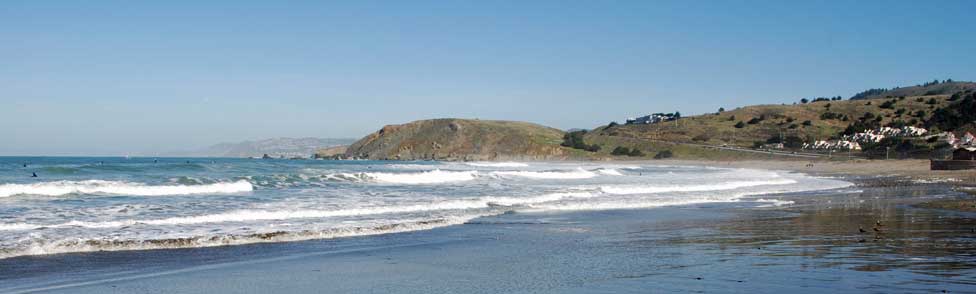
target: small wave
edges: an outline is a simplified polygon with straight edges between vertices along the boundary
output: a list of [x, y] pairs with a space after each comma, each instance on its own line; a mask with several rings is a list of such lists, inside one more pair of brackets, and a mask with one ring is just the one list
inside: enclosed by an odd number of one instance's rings
[[791, 179], [779, 179], [777, 180], [753, 181], [739, 181], [716, 184], [681, 186], [619, 186], [605, 186], [600, 188], [604, 193], [624, 195], [629, 194], [646, 194], [672, 192], [692, 192], [703, 191], [726, 190], [755, 186], [772, 185], [784, 185], [797, 183]]
[[491, 175], [502, 176], [513, 176], [537, 179], [581, 179], [592, 178], [597, 176], [595, 173], [579, 168], [573, 171], [546, 171], [542, 172], [528, 171], [502, 171], [492, 172]]
[[466, 165], [478, 167], [528, 167], [529, 164], [517, 162], [467, 162]]
[[598, 169], [597, 172], [598, 172], [605, 175], [618, 176], [622, 176], [624, 175], [617, 170], [615, 169]]
[[478, 171], [443, 171], [439, 169], [435, 170], [417, 173], [385, 173], [381, 172], [365, 173], [361, 173], [354, 178], [365, 178], [379, 182], [403, 184], [429, 184], [464, 181], [474, 180], [478, 176]]
[[786, 205], [792, 205], [796, 203], [793, 201], [786, 200], [772, 199], [764, 199], [760, 198], [760, 199], [753, 200], [754, 202], [763, 203], [768, 203], [763, 205], [757, 206], [760, 207], [778, 207]]
[[252, 191], [253, 187], [248, 181], [225, 182], [202, 185], [149, 185], [138, 183], [96, 180], [88, 180], [84, 181], [64, 181], [42, 182], [30, 184], [6, 184], [0, 185], [0, 197], [7, 197], [17, 195], [32, 195], [57, 196], [71, 194], [107, 194], [141, 196], [157, 196], [176, 195], [222, 193], [235, 193]]

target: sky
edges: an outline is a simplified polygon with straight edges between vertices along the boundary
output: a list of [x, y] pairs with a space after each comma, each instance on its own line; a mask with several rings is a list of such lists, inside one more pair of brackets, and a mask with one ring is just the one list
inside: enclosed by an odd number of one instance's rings
[[152, 154], [199, 148], [216, 143], [279, 137], [358, 138], [387, 125], [432, 118], [452, 117], [527, 121], [563, 129], [592, 127], [648, 113], [680, 111], [685, 116], [748, 105], [790, 103], [802, 97], [850, 95], [869, 88], [913, 85], [935, 79], [976, 80], [976, 3], [964, 1], [557, 1], [3, 1], [0, 5], [0, 155], [103, 155]]

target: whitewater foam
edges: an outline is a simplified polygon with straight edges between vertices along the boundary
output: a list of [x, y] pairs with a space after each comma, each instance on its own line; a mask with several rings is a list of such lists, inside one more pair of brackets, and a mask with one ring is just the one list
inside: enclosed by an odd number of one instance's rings
[[386, 183], [409, 184], [430, 184], [467, 181], [473, 180], [478, 176], [478, 171], [444, 171], [437, 169], [435, 170], [417, 173], [384, 173], [380, 172], [370, 173], [362, 173], [362, 178], [364, 178]]
[[465, 164], [470, 166], [481, 167], [528, 167], [529, 164], [518, 162], [466, 162]]
[[248, 192], [253, 190], [253, 186], [248, 181], [225, 182], [202, 185], [150, 185], [139, 183], [97, 180], [87, 180], [85, 181], [63, 181], [43, 182], [28, 184], [6, 184], [0, 185], [0, 197], [7, 197], [17, 195], [29, 195], [58, 196], [70, 194], [110, 194], [117, 195], [150, 196], [184, 195], [195, 194], [230, 193]]
[[492, 175], [505, 177], [508, 176], [513, 176], [537, 179], [585, 179], [597, 176], [595, 173], [579, 168], [575, 169], [577, 170], [567, 171], [544, 171], [540, 172], [534, 171], [501, 171], [491, 172]]
[[605, 175], [618, 176], [622, 176], [624, 175], [617, 170], [615, 169], [608, 169], [604, 168], [606, 169], [598, 169], [597, 172], [598, 172]]
[[128, 220], [94, 222], [73, 220], [65, 223], [47, 225], [22, 223], [8, 224], [0, 224], [0, 231], [7, 231], [30, 230], [42, 228], [59, 228], [80, 227], [97, 229], [125, 227], [141, 225], [159, 226], [164, 225], [192, 225], [208, 223], [242, 222], [257, 221], [300, 219], [340, 217], [404, 213], [411, 213], [446, 210], [466, 210], [490, 208], [494, 205], [502, 205], [509, 206], [541, 203], [573, 198], [587, 198], [595, 196], [588, 192], [562, 192], [530, 197], [501, 197], [491, 196], [426, 203], [396, 206], [382, 206], [332, 210], [319, 210], [313, 209], [270, 211], [266, 210], [241, 210], [224, 213], [183, 217], [176, 217], [160, 219]]

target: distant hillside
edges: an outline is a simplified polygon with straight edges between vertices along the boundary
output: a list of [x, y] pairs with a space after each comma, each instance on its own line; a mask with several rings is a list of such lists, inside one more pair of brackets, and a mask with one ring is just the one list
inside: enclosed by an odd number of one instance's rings
[[287, 138], [282, 137], [261, 140], [230, 143], [222, 143], [211, 146], [201, 150], [189, 152], [180, 155], [189, 156], [228, 157], [261, 157], [264, 153], [274, 157], [308, 157], [313, 155], [318, 149], [342, 145], [347, 145], [353, 142], [355, 139], [315, 138], [310, 137], [304, 138]]
[[[901, 88], [884, 92], [896, 94], [922, 93], [928, 95], [889, 95], [895, 98], [870, 98], [866, 100], [847, 100], [821, 101], [791, 105], [755, 105], [722, 112], [686, 117], [673, 121], [652, 124], [608, 125], [595, 128], [583, 137], [585, 144], [599, 145], [601, 150], [597, 154], [607, 154], [618, 146], [640, 150], [648, 157], [666, 149], [676, 158], [714, 158], [722, 155], [695, 147], [700, 145], [751, 147], [764, 143], [790, 137], [807, 142], [836, 138], [847, 132], [858, 132], [866, 128], [911, 126], [924, 127], [938, 131], [949, 130], [959, 132], [975, 130], [971, 107], [976, 88], [970, 89], [971, 83], [952, 82], [926, 86]], [[941, 93], [956, 89], [962, 90], [946, 94]]]
[[851, 97], [851, 100], [875, 99], [882, 98], [895, 98], [904, 96], [910, 97], [937, 95], [950, 95], [954, 93], [970, 90], [976, 90], [976, 83], [972, 82], [953, 81], [949, 80], [941, 82], [936, 81], [909, 87], [898, 87], [890, 89], [879, 88], [866, 90]]
[[559, 159], [567, 157], [569, 148], [559, 147], [564, 133], [560, 130], [526, 122], [459, 119], [433, 119], [416, 121], [405, 124], [385, 126], [380, 130], [363, 138], [349, 146], [344, 156], [373, 159], [421, 160], [426, 159], [449, 160], [490, 160], [523, 159], [528, 160]]

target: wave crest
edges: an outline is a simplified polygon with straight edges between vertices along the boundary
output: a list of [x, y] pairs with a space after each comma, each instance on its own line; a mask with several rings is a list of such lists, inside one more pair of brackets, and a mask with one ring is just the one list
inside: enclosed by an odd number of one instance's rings
[[581, 179], [592, 178], [598, 175], [594, 173], [580, 168], [575, 169], [577, 170], [569, 171], [544, 171], [540, 172], [532, 171], [502, 171], [492, 172], [491, 175], [502, 176], [513, 176], [537, 179]]
[[150, 196], [185, 195], [194, 194], [229, 193], [249, 192], [253, 190], [253, 186], [248, 181], [224, 182], [202, 185], [148, 185], [141, 183], [136, 183], [116, 181], [92, 180], [84, 181], [63, 181], [43, 182], [28, 184], [6, 184], [0, 185], [0, 197], [7, 197], [17, 195], [29, 195], [58, 196], [70, 194], [110, 194], [117, 195]]

